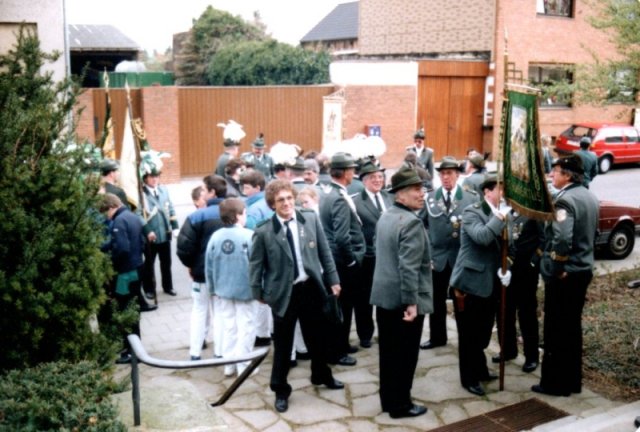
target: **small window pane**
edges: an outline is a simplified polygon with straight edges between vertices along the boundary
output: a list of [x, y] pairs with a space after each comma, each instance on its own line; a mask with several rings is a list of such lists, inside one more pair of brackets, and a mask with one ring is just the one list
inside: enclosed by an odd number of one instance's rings
[[537, 0], [537, 13], [539, 14], [553, 16], [572, 17], [573, 4], [573, 0]]
[[572, 94], [566, 92], [569, 90], [564, 90], [554, 87], [562, 83], [567, 84], [573, 81], [570, 65], [563, 65], [551, 64], [549, 65], [530, 65], [528, 73], [530, 84], [541, 89], [543, 93], [540, 102], [540, 107], [567, 107], [571, 106]]

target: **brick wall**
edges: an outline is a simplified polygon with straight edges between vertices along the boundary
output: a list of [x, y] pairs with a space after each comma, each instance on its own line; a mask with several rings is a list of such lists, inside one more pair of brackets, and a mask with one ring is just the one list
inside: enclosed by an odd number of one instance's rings
[[[93, 94], [91, 89], [85, 89], [79, 96], [76, 104], [75, 117], [75, 121], [77, 122], [76, 133], [80, 140], [86, 139], [92, 143], [96, 142], [96, 136], [94, 128], [94, 113]], [[78, 118], [77, 113], [78, 109], [83, 109]]]
[[493, 31], [495, 24], [495, 0], [360, 0], [360, 12], [359, 49], [361, 55], [392, 54], [414, 54], [491, 51], [493, 47]]
[[150, 87], [142, 88], [142, 103], [144, 126], [149, 144], [153, 150], [170, 153], [171, 157], [162, 159], [164, 164], [162, 178], [163, 183], [173, 183], [180, 182], [180, 151], [179, 120], [178, 87], [172, 86], [165, 87]]
[[343, 120], [344, 138], [351, 138], [357, 133], [364, 133], [366, 124], [378, 124], [381, 128], [381, 136], [387, 145], [387, 152], [381, 159], [382, 166], [389, 168], [396, 168], [400, 166], [404, 157], [405, 147], [412, 143], [412, 138], [415, 131], [416, 113], [416, 86], [349, 86], [344, 89], [346, 102], [344, 107]]
[[[500, 122], [499, 113], [503, 83], [505, 41], [503, 36], [506, 28], [508, 39], [508, 58], [510, 62], [515, 62], [516, 68], [522, 71], [526, 81], [529, 64], [559, 63], [566, 64], [585, 64], [594, 62], [587, 48], [596, 50], [600, 59], [615, 57], [615, 51], [606, 34], [593, 28], [586, 19], [593, 14], [586, 1], [575, 1], [575, 12], [573, 18], [554, 17], [536, 14], [536, 1], [502, 0], [498, 12], [496, 34], [501, 36], [496, 40], [495, 56], [496, 64], [496, 106], [493, 122], [494, 126], [493, 147], [497, 148], [498, 134]], [[578, 121], [617, 121], [630, 122], [631, 114], [625, 106], [613, 105], [606, 107], [576, 106], [572, 108], [540, 108], [539, 115], [541, 133], [556, 136], [572, 123]], [[620, 118], [619, 114], [626, 111], [625, 115]]]

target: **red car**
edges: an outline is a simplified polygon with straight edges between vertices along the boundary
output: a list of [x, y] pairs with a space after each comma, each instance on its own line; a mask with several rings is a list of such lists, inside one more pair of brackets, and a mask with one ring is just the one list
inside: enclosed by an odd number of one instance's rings
[[574, 124], [557, 137], [555, 145], [556, 152], [560, 155], [570, 153], [579, 149], [580, 139], [585, 136], [591, 138], [591, 145], [590, 150], [596, 153], [598, 160], [599, 173], [607, 173], [613, 164], [640, 162], [640, 135], [636, 128], [627, 124], [617, 123], [587, 122]]
[[598, 234], [596, 238], [596, 248], [604, 252], [608, 258], [615, 259], [624, 259], [633, 251], [635, 243], [635, 236], [640, 234], [640, 208], [627, 206], [609, 201], [600, 201], [600, 208], [598, 230]]

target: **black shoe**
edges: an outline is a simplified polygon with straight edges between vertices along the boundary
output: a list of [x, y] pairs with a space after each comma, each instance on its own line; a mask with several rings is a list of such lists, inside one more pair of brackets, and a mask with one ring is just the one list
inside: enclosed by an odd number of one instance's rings
[[201, 356], [195, 356], [191, 355], [190, 358], [191, 361], [196, 361], [201, 360]]
[[164, 293], [171, 296], [177, 296], [177, 292], [173, 289], [169, 290], [165, 290]]
[[636, 427], [640, 428], [640, 416], [638, 416], [637, 418], [636, 416], [634, 423], [635, 427]]
[[433, 343], [431, 342], [433, 341], [429, 340], [420, 345], [420, 349], [427, 350], [442, 346], [446, 345], [446, 341], [445, 343]]
[[310, 360], [311, 358], [310, 354], [307, 352], [302, 353], [296, 351], [296, 359], [301, 360]]
[[350, 345], [347, 351], [348, 354], [353, 354], [359, 351], [358, 347], [354, 345]]
[[483, 396], [486, 394], [483, 388], [480, 384], [474, 384], [476, 385], [471, 385], [464, 387], [466, 390], [475, 395], [479, 396]]
[[132, 362], [131, 354], [127, 353], [122, 353], [119, 358], [116, 359], [116, 364], [128, 364]]
[[526, 373], [530, 373], [536, 370], [538, 366], [538, 362], [536, 361], [533, 361], [529, 362], [525, 362], [522, 367], [522, 371]]
[[153, 301], [156, 297], [155, 293], [151, 292], [145, 292], [144, 295], [147, 300]]
[[489, 371], [487, 375], [481, 378], [480, 381], [492, 381], [498, 379], [499, 377], [498, 375], [490, 371]]
[[330, 363], [345, 366], [352, 366], [356, 365], [357, 361], [356, 359], [348, 355], [346, 355]]
[[311, 381], [313, 385], [325, 385], [327, 388], [332, 389], [343, 389], [344, 387], [344, 383], [332, 377], [330, 378], [322, 381], [314, 380], [312, 377]]
[[288, 402], [287, 398], [281, 397], [276, 396], [274, 406], [276, 410], [277, 411], [281, 413], [286, 412], [288, 409]]
[[550, 390], [545, 388], [538, 384], [531, 386], [532, 391], [537, 393], [550, 395], [555, 396], [562, 396], [566, 397], [570, 396], [570, 392], [563, 392], [555, 390]]
[[363, 348], [370, 348], [372, 345], [372, 343], [370, 339], [364, 339], [360, 341], [360, 346]]
[[269, 337], [256, 337], [254, 345], [258, 347], [270, 346], [271, 342], [271, 338]]
[[410, 417], [414, 417], [422, 415], [426, 413], [427, 409], [425, 406], [413, 404], [410, 409], [399, 411], [393, 411], [389, 412], [390, 417], [395, 419], [399, 418]]
[[298, 364], [297, 360], [290, 360], [290, 368], [294, 368], [298, 366]]
[[146, 303], [140, 305], [140, 312], [146, 312], [153, 311], [158, 309], [158, 305]]
[[[498, 354], [496, 355], [494, 355], [491, 360], [492, 360], [493, 363], [500, 363], [501, 356]], [[514, 356], [510, 356], [505, 358], [505, 362], [507, 362], [513, 360], [518, 356], [516, 355]]]

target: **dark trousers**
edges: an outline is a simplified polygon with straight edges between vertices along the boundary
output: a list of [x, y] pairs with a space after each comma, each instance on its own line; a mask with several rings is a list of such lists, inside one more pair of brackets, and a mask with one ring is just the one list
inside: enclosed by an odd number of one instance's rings
[[356, 294], [354, 309], [357, 335], [361, 341], [366, 340], [371, 340], [374, 332], [373, 307], [370, 303], [371, 290], [376, 259], [375, 256], [369, 257], [364, 256], [360, 274], [361, 274], [358, 292]]
[[459, 340], [458, 350], [459, 354], [459, 368], [462, 387], [477, 385], [488, 376], [487, 362], [484, 351], [490, 341], [494, 321], [496, 305], [494, 296], [485, 298], [466, 293], [463, 298], [459, 298], [453, 293], [454, 308]]
[[448, 296], [449, 286], [449, 282], [452, 272], [452, 268], [447, 264], [441, 272], [432, 271], [433, 287], [433, 311], [429, 316], [430, 338], [431, 343], [435, 345], [443, 345], [447, 343], [447, 335], [446, 322], [447, 312], [446, 301]]
[[402, 321], [404, 309], [389, 310], [376, 306], [376, 317], [378, 329], [380, 382], [380, 396], [382, 411], [387, 412], [397, 412], [410, 409], [413, 403], [411, 397], [411, 390], [418, 359], [420, 339], [424, 321], [424, 315], [418, 315], [412, 322]]
[[568, 273], [566, 278], [562, 280], [553, 278], [545, 284], [544, 325], [544, 352], [541, 371], [541, 386], [550, 391], [561, 393], [580, 392], [582, 383], [582, 332], [581, 319], [587, 288], [592, 278], [592, 271]]
[[322, 301], [318, 287], [309, 280], [306, 282], [294, 285], [290, 301], [284, 316], [280, 317], [273, 315], [274, 323], [273, 341], [274, 345], [274, 354], [270, 385], [271, 390], [275, 392], [278, 397], [288, 398], [291, 393], [292, 389], [287, 380], [293, 343], [295, 324], [299, 320], [304, 340], [311, 358], [311, 380], [322, 382], [329, 380], [332, 376], [331, 370], [327, 364], [325, 331], [327, 324], [322, 311]]
[[[504, 345], [501, 350], [505, 359], [515, 358], [518, 354], [516, 324], [516, 312], [523, 341], [525, 360], [530, 362], [539, 360], [539, 328], [537, 314], [537, 292], [539, 268], [531, 266], [528, 262], [512, 267], [512, 279], [510, 285], [506, 289], [504, 333]], [[500, 320], [500, 312], [498, 312], [498, 336], [502, 335]]]
[[360, 274], [361, 270], [360, 265], [356, 264], [351, 267], [341, 265], [336, 265], [340, 281], [341, 291], [339, 298], [339, 304], [343, 314], [343, 323], [335, 328], [329, 340], [329, 356], [331, 361], [335, 361], [348, 354], [350, 346], [349, 338], [351, 329], [354, 307], [360, 294], [361, 286]]
[[165, 292], [169, 292], [173, 290], [171, 267], [171, 241], [160, 243], [146, 242], [144, 253], [143, 285], [144, 292], [155, 294], [156, 290], [155, 267], [155, 262], [156, 256], [159, 256], [161, 276], [162, 280], [162, 287]]

